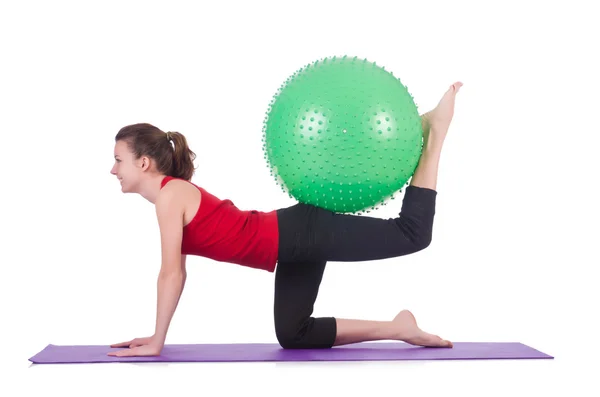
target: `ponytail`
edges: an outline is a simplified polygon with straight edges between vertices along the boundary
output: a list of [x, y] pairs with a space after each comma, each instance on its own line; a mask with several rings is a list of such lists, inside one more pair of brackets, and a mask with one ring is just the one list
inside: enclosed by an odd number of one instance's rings
[[195, 171], [195, 168], [193, 162], [196, 158], [195, 153], [189, 149], [186, 137], [182, 134], [178, 132], [168, 132], [166, 133], [169, 143], [173, 142], [173, 156], [171, 169], [169, 174], [174, 177], [184, 179], [190, 181]]

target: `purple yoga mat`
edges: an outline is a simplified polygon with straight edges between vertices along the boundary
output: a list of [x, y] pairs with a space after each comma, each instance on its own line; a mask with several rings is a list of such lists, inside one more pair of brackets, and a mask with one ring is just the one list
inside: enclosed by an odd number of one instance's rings
[[171, 344], [164, 347], [160, 356], [146, 357], [115, 357], [106, 355], [109, 351], [120, 350], [102, 345], [59, 346], [50, 344], [28, 360], [37, 364], [83, 363], [138, 362], [255, 362], [278, 361], [383, 361], [420, 360], [472, 360], [495, 359], [552, 359], [553, 357], [520, 343], [491, 343], [455, 342], [453, 348], [431, 348], [419, 347], [400, 342], [367, 342], [326, 349], [284, 350], [277, 344], [258, 343], [242, 344]]

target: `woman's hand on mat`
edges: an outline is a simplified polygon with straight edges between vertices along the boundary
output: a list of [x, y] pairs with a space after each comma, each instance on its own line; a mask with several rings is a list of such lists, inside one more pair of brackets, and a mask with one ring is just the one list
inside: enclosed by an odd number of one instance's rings
[[154, 338], [154, 336], [149, 336], [151, 337], [136, 338], [132, 340], [115, 344], [111, 345], [110, 347], [114, 348], [118, 348], [123, 347], [132, 348], [145, 345], [152, 343], [151, 342]]
[[111, 352], [107, 355], [120, 357], [135, 356], [154, 356], [159, 355], [164, 345], [153, 336], [150, 337], [136, 338], [132, 340], [111, 345], [110, 348], [126, 348], [126, 349]]

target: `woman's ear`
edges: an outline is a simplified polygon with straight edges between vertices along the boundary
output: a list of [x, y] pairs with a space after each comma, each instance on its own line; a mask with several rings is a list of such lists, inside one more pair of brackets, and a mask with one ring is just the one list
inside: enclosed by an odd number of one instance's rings
[[149, 169], [150, 165], [150, 160], [147, 156], [143, 156], [139, 159], [140, 163], [139, 164], [142, 171], [145, 171]]

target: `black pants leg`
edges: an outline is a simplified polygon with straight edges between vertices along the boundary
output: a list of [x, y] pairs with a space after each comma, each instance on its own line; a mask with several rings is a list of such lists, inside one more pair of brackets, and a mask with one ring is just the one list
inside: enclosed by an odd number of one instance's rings
[[336, 323], [334, 318], [312, 318], [313, 309], [318, 293], [326, 263], [325, 261], [311, 261], [309, 262], [283, 262], [278, 266], [275, 276], [275, 288], [274, 311], [276, 337], [283, 348], [291, 349], [296, 348], [332, 348], [336, 335]]
[[278, 210], [280, 235], [279, 240], [280, 252], [275, 278], [275, 297], [274, 310], [276, 335], [283, 348], [327, 348], [333, 346], [336, 335], [336, 323], [334, 317], [314, 318], [312, 312], [327, 261], [370, 261], [407, 255], [425, 249], [431, 241], [437, 191], [408, 185], [405, 193], [399, 217], [389, 219], [341, 214], [310, 205], [300, 203], [290, 207]]

